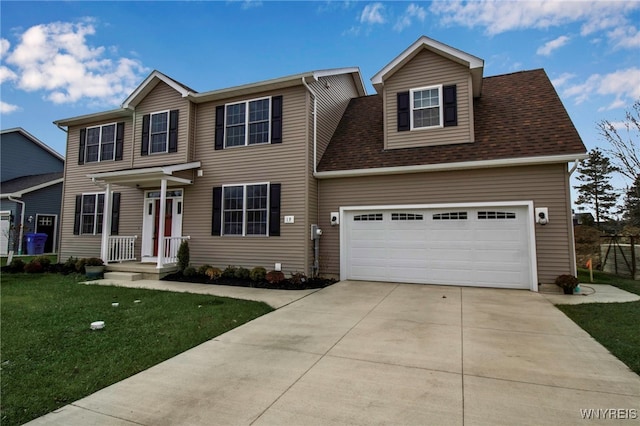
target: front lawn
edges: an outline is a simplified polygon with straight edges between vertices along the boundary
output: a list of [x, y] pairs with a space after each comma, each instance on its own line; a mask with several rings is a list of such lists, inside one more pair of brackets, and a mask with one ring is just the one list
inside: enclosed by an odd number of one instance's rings
[[[558, 305], [557, 307], [640, 376], [640, 334], [637, 328], [640, 323], [640, 301], [623, 303], [591, 303], [575, 305]], [[640, 294], [640, 282], [615, 276], [594, 270], [594, 284], [608, 284], [636, 294]], [[589, 285], [589, 273], [585, 270], [579, 270], [578, 279], [585, 285]]]
[[[36, 275], [3, 273], [0, 300], [2, 331], [0, 338], [1, 368], [1, 425], [18, 425], [40, 416], [150, 367], [253, 319], [271, 311], [269, 306], [260, 302], [244, 301], [214, 296], [103, 286], [89, 286], [77, 283], [85, 278], [77, 275], [40, 274]], [[89, 325], [94, 321], [105, 321], [105, 329], [92, 331]], [[112, 307], [112, 303], [119, 303], [119, 307]]]

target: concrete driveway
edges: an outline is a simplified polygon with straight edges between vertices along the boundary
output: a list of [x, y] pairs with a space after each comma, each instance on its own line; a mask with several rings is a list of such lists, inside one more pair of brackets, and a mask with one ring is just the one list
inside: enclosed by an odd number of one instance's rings
[[613, 413], [596, 410], [615, 409], [617, 417], [627, 415], [626, 423], [640, 424], [640, 378], [539, 294], [523, 291], [344, 281], [314, 293], [158, 365], [32, 422], [36, 425], [249, 425], [325, 425], [330, 424], [463, 425], [563, 425], [584, 423], [580, 410], [594, 409], [601, 419]]

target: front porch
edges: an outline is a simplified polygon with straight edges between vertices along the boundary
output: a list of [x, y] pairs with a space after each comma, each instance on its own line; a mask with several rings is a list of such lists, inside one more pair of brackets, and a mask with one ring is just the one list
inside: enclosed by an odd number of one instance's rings
[[143, 279], [148, 280], [159, 280], [170, 274], [175, 273], [178, 269], [176, 264], [165, 265], [160, 268], [159, 269], [155, 263], [144, 263], [133, 261], [126, 261], [128, 262], [114, 263], [110, 263], [105, 266], [105, 270], [104, 279], [110, 279], [128, 281], [135, 281]]
[[[184, 192], [181, 186], [193, 184], [193, 177], [187, 176], [200, 166], [200, 161], [183, 164], [97, 173], [87, 175], [95, 184], [104, 188], [102, 234], [100, 255], [106, 266], [107, 273], [130, 274], [136, 280], [139, 274], [148, 279], [159, 279], [177, 270], [177, 255], [180, 245], [191, 237], [182, 235], [182, 216], [184, 205], [183, 200]], [[116, 213], [119, 219], [120, 197], [113, 197], [113, 186], [126, 186], [144, 191], [143, 211], [141, 211], [141, 235], [118, 235], [118, 225], [111, 227]]]
[[164, 237], [161, 250], [157, 253], [157, 258], [151, 258], [147, 261], [139, 262], [135, 255], [136, 251], [137, 236], [108, 236], [108, 247], [105, 265], [105, 278], [120, 279], [132, 281], [140, 279], [160, 279], [178, 270], [177, 261], [178, 250], [182, 242], [190, 240], [190, 236], [172, 237]]

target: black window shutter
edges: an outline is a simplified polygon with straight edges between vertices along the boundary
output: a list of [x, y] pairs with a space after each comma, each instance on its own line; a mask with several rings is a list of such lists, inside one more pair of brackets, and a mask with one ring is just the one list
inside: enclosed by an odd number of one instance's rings
[[401, 92], [397, 93], [397, 131], [410, 131], [410, 95], [408, 91], [406, 92]]
[[457, 126], [457, 94], [456, 85], [450, 86], [443, 86], [443, 97], [444, 119], [444, 127]]
[[80, 128], [80, 136], [79, 153], [78, 164], [80, 165], [84, 164], [85, 155], [86, 135], [86, 128], [82, 128], [81, 130]]
[[123, 155], [124, 133], [124, 122], [119, 122], [121, 123], [117, 123], [116, 130], [115, 153], [115, 160], [118, 161], [123, 159]]
[[217, 236], [221, 236], [222, 210], [222, 187], [214, 187], [213, 190], [212, 227], [211, 235]]
[[120, 202], [120, 198], [121, 194], [113, 192], [112, 195], [112, 210], [111, 231], [111, 235], [118, 235], [119, 229], [119, 218]]
[[224, 148], [224, 124], [225, 106], [221, 105], [216, 107], [215, 126], [215, 150], [220, 150]]
[[281, 188], [281, 184], [277, 183], [272, 183], [270, 186], [270, 200], [269, 223], [269, 236], [280, 236], [280, 210]]
[[149, 151], [150, 127], [150, 114], [143, 115], [142, 132], [141, 151], [141, 155], [145, 156], [148, 155]]
[[75, 201], [75, 208], [74, 223], [73, 234], [75, 235], [79, 235], [80, 233], [81, 211], [82, 205], [82, 195], [77, 195]]
[[273, 144], [282, 143], [282, 114], [283, 96], [272, 96], [271, 125], [271, 143]]
[[178, 122], [179, 110], [171, 110], [169, 116], [170, 114], [169, 121], [169, 147], [168, 152], [177, 152], [178, 140]]

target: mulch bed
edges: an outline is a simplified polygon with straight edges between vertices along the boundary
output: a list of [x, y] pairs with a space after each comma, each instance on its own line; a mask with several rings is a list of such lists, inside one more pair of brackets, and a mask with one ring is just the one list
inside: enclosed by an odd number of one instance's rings
[[257, 288], [288, 290], [299, 290], [323, 288], [331, 285], [338, 281], [334, 279], [316, 278], [307, 278], [303, 283], [296, 283], [286, 279], [278, 283], [270, 283], [266, 281], [255, 282], [250, 280], [244, 280], [233, 278], [226, 278], [222, 277], [212, 280], [206, 275], [199, 274], [186, 276], [179, 272], [165, 276], [162, 280], [171, 281], [221, 285]]

